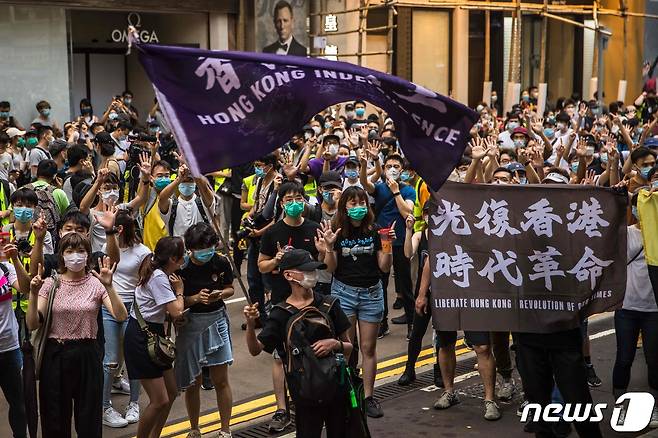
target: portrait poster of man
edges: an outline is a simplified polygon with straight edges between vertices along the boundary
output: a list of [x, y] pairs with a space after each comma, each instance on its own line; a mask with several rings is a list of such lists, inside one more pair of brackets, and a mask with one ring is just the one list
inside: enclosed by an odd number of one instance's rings
[[262, 52], [284, 55], [307, 56], [308, 52], [306, 45], [308, 40], [306, 25], [309, 5], [307, 0], [268, 0], [257, 3], [256, 16], [257, 31], [256, 36], [256, 48], [262, 48]]

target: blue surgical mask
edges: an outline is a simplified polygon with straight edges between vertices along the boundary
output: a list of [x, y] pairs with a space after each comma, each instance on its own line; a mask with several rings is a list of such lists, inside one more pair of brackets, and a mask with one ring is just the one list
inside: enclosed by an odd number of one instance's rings
[[647, 179], [649, 178], [649, 172], [651, 171], [652, 167], [644, 167], [640, 169], [640, 173], [642, 177], [642, 178]]
[[194, 182], [188, 182], [186, 183], [180, 183], [178, 189], [179, 187], [179, 191], [182, 196], [188, 197], [193, 195], [196, 189], [196, 183]]
[[334, 205], [335, 203], [335, 201], [333, 197], [333, 193], [328, 191], [324, 191], [322, 194], [323, 199], [326, 203], [330, 205]]
[[552, 128], [545, 128], [543, 132], [546, 137], [551, 138], [555, 135], [555, 130]]
[[130, 98], [126, 98], [124, 97], [123, 101], [126, 106], [130, 106], [132, 101], [132, 99]]
[[524, 185], [528, 183], [526, 177], [519, 177], [519, 184]]
[[160, 176], [162, 177], [157, 177], [154, 182], [154, 185], [157, 191], [161, 191], [162, 190], [169, 185], [171, 181], [170, 177], [166, 176]]
[[256, 167], [254, 168], [255, 174], [255, 176], [259, 178], [264, 176], [266, 172], [264, 170], [262, 167]]
[[8, 112], [0, 112], [0, 118], [4, 118], [6, 119], [10, 117], [10, 113]]
[[658, 188], [658, 180], [657, 180], [652, 183], [652, 188]]
[[181, 269], [183, 269], [188, 266], [190, 259], [189, 255], [187, 254], [186, 253], [183, 257], [183, 266], [182, 264]]
[[356, 108], [355, 111], [356, 116], [361, 117], [365, 115], [365, 108]]
[[514, 143], [514, 147], [518, 149], [519, 148], [524, 148], [525, 146], [525, 141], [523, 140], [514, 140], [513, 143]]
[[405, 182], [411, 179], [410, 173], [407, 171], [403, 171], [400, 176], [401, 181]]
[[344, 173], [346, 178], [350, 179], [354, 179], [358, 178], [359, 174], [357, 170], [355, 169], [346, 169]]
[[40, 111], [40, 112], [44, 117], [48, 117], [50, 114], [50, 108], [45, 108]]
[[198, 261], [205, 264], [206, 263], [212, 259], [215, 254], [215, 248], [208, 248], [206, 249], [198, 250], [194, 250], [193, 253], [194, 258]]
[[508, 121], [507, 127], [510, 132], [514, 130], [515, 128], [519, 127], [519, 123], [515, 121], [510, 121], [509, 123]]
[[607, 153], [603, 153], [599, 155], [601, 156], [599, 157], [602, 163], [608, 163], [608, 157]]
[[110, 112], [108, 116], [108, 117], [110, 120], [114, 120], [118, 118], [118, 114], [115, 112]]
[[573, 163], [571, 163], [571, 169], [573, 173], [577, 173], [579, 165], [578, 161]]
[[16, 220], [22, 223], [27, 223], [33, 219], [34, 208], [25, 207], [14, 207], [13, 213]]
[[639, 220], [639, 216], [637, 206], [632, 206], [631, 211], [632, 209], [632, 214], [635, 218]]

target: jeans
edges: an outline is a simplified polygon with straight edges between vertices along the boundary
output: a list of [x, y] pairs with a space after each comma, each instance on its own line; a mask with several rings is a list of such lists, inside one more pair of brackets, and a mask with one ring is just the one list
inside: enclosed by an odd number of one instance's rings
[[260, 243], [259, 239], [250, 239], [249, 246], [247, 252], [247, 277], [250, 297], [253, 303], [259, 303], [259, 309], [261, 313], [261, 322], [266, 316], [264, 309], [264, 286], [263, 277], [258, 268], [258, 262]]
[[0, 386], [7, 402], [9, 406], [8, 414], [10, 426], [12, 430], [14, 438], [23, 438], [27, 437], [26, 424], [26, 416], [23, 389], [22, 372], [22, 351], [18, 348], [13, 350], [0, 353]]
[[617, 346], [616, 358], [613, 370], [613, 390], [625, 392], [630, 381], [631, 369], [635, 356], [637, 343], [640, 332], [642, 333], [645, 358], [647, 364], [648, 380], [649, 386], [654, 392], [658, 392], [658, 312], [644, 312], [621, 309], [616, 311], [614, 317]]
[[339, 298], [341, 308], [348, 318], [355, 317], [360, 321], [378, 324], [382, 319], [384, 311], [383, 292], [382, 287], [380, 282], [373, 286], [369, 287], [356, 287], [345, 284], [334, 278], [331, 287], [331, 294]]
[[[102, 306], [102, 315], [105, 340], [105, 349], [103, 361], [103, 409], [107, 408], [111, 406], [111, 391], [113, 382], [123, 361], [123, 337], [128, 323], [128, 319], [123, 322], [117, 322], [106, 309]], [[130, 379], [130, 402], [137, 402], [139, 398], [141, 386], [138, 380]], [[123, 303], [129, 313], [133, 302]]]

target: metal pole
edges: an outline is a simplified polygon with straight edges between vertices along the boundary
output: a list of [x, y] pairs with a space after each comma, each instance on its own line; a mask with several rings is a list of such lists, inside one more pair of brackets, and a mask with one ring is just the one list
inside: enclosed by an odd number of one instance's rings
[[485, 39], [484, 56], [484, 82], [490, 82], [490, 53], [491, 49], [490, 34], [490, 11], [486, 9], [485, 14], [485, 22], [484, 35]]
[[[541, 41], [540, 54], [540, 58], [539, 83], [546, 83], [545, 72], [546, 61], [547, 31], [548, 18], [544, 14], [542, 21]], [[544, 7], [547, 8], [548, 4], [548, 0], [544, 0]]]
[[393, 74], [393, 42], [394, 20], [394, 15], [395, 11], [393, 6], [391, 5], [388, 10], [388, 18], [387, 49], [388, 52], [387, 57], [387, 73]]
[[604, 38], [605, 38], [604, 34], [600, 30], [597, 31], [598, 49], [598, 61], [597, 84], [597, 100], [600, 108], [602, 108], [604, 103], [603, 102], [604, 78], [603, 75], [604, 74], [603, 61]]

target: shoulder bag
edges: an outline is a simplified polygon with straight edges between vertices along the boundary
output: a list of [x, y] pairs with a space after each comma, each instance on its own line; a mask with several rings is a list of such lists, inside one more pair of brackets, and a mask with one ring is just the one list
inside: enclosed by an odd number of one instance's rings
[[46, 314], [42, 316], [43, 320], [41, 326], [33, 332], [31, 340], [35, 355], [35, 376], [38, 381], [39, 378], [41, 365], [52, 321], [52, 308], [57, 290], [60, 284], [59, 275], [53, 274], [53, 282], [48, 295], [48, 302], [46, 310]]
[[162, 367], [170, 367], [174, 362], [176, 354], [176, 349], [175, 344], [171, 339], [169, 335], [161, 336], [152, 332], [149, 328], [142, 316], [136, 301], [136, 298], [133, 302], [133, 307], [135, 310], [135, 315], [141, 329], [147, 337], [147, 348], [150, 359], [155, 364]]

